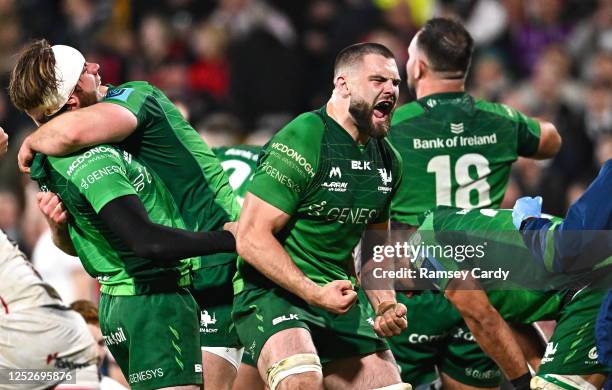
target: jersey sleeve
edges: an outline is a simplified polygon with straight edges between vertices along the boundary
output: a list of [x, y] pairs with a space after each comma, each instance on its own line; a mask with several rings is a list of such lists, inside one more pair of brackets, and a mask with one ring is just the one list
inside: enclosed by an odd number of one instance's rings
[[515, 110], [517, 121], [517, 151], [518, 155], [528, 157], [533, 155], [537, 152], [539, 144], [541, 132], [539, 122]]
[[75, 186], [91, 205], [97, 214], [108, 202], [119, 197], [129, 195], [137, 195], [127, 175], [126, 166], [119, 152], [113, 147], [102, 145], [70, 156], [57, 158], [49, 156], [53, 168], [66, 178], [68, 182]]
[[148, 95], [147, 90], [140, 88], [136, 88], [132, 86], [119, 86], [121, 87], [112, 88], [107, 91], [107, 93], [101, 102], [116, 104], [121, 106], [127, 109], [135, 115], [139, 125], [145, 121], [146, 110], [143, 109]]
[[320, 153], [320, 147], [323, 126], [322, 122], [315, 114], [307, 113], [297, 118], [276, 134], [264, 148], [259, 158], [257, 169], [247, 191], [291, 216], [296, 210], [304, 193], [316, 175]]

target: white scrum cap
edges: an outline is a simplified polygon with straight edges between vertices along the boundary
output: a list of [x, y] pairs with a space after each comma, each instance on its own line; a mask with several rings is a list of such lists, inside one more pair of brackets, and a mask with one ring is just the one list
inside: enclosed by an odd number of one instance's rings
[[62, 108], [67, 102], [70, 96], [73, 92], [79, 80], [84, 68], [85, 62], [85, 58], [79, 51], [72, 47], [63, 45], [54, 45], [52, 48], [55, 60], [55, 72], [58, 83], [57, 90], [54, 98], [45, 105], [47, 105], [45, 114], [49, 116], [54, 114]]

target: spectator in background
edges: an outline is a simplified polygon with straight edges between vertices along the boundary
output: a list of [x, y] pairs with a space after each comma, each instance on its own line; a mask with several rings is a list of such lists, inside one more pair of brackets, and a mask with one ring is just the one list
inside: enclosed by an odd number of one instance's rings
[[596, 53], [606, 52], [611, 54], [612, 50], [612, 0], [599, 0], [597, 8], [591, 17], [580, 22], [573, 33], [568, 42], [568, 47], [577, 63], [582, 75], [587, 76], [586, 72]]
[[173, 31], [167, 20], [162, 15], [150, 14], [143, 19], [138, 31], [138, 50], [143, 54], [133, 58], [131, 78], [138, 80], [146, 80], [164, 90], [169, 96], [174, 97], [183, 90], [186, 85], [185, 65], [183, 64], [185, 49], [182, 42], [175, 40]]
[[508, 21], [507, 12], [502, 2], [495, 0], [439, 0], [442, 15], [457, 16], [463, 20], [467, 29], [473, 38], [477, 46], [484, 46], [489, 45], [498, 39], [502, 33], [506, 30]]
[[386, 27], [394, 31], [400, 39], [404, 40], [408, 44], [414, 35], [425, 22], [434, 16], [434, 10], [436, 6], [436, 2], [431, 0], [412, 1], [406, 0], [392, 0], [388, 1], [382, 0], [373, 2], [382, 10], [382, 18]]
[[588, 77], [591, 81], [608, 85], [612, 84], [612, 51], [601, 51], [595, 55], [588, 72]]
[[509, 90], [509, 80], [503, 63], [499, 57], [493, 54], [486, 54], [478, 59], [474, 65], [472, 84], [470, 93], [478, 98], [494, 102], [499, 102], [505, 92]]
[[20, 230], [22, 238], [20, 242], [27, 251], [30, 255], [39, 238], [46, 230], [48, 226], [38, 207], [37, 203], [36, 195], [39, 191], [38, 185], [30, 180], [26, 182], [26, 178], [21, 177], [22, 186], [18, 188], [22, 191], [23, 199], [23, 209], [20, 215]]
[[606, 134], [612, 135], [612, 83], [608, 84], [594, 82], [590, 86], [586, 93], [585, 122], [586, 132], [591, 139], [596, 142], [599, 137]]
[[66, 19], [66, 24], [63, 31], [64, 35], [60, 38], [62, 42], [80, 48], [91, 48], [94, 44], [96, 35], [111, 16], [112, 4], [112, 0], [62, 0], [61, 7]]
[[591, 81], [586, 93], [585, 105], [584, 124], [588, 136], [595, 144], [596, 151], [595, 156], [598, 166], [601, 166], [603, 161], [612, 157], [612, 153], [610, 150], [610, 140], [612, 137], [612, 53], [602, 52], [595, 55], [590, 67], [589, 72]]
[[225, 113], [210, 114], [209, 116], [197, 125], [198, 133], [207, 144], [211, 147], [232, 146], [240, 143], [240, 138], [242, 134], [242, 127], [240, 121], [233, 115]]
[[514, 27], [512, 33], [513, 58], [517, 63], [519, 72], [530, 74], [546, 47], [554, 43], [558, 43], [562, 42], [569, 36], [570, 30], [569, 26], [564, 25], [561, 19], [562, 7], [561, 0], [533, 0], [526, 2], [522, 2], [525, 20], [519, 25]]
[[[296, 32], [289, 19], [264, 0], [221, 0], [218, 7], [208, 19], [211, 24], [227, 31], [230, 39], [230, 67], [232, 74], [231, 90], [238, 115], [245, 115], [245, 120], [252, 126], [260, 115], [282, 112], [293, 112], [296, 108], [297, 97], [296, 93], [300, 75], [297, 56], [295, 52]], [[283, 79], [283, 85], [277, 82]]]
[[596, 153], [595, 155], [597, 164], [600, 168], [607, 160], [612, 159], [612, 135], [608, 134], [601, 136], [598, 140], [596, 148]]
[[278, 11], [265, 1], [261, 0], [220, 0], [218, 8], [213, 13], [210, 18], [210, 22], [217, 27], [227, 30], [232, 40], [236, 40], [244, 38], [257, 30], [264, 31], [286, 47], [292, 47], [296, 42], [296, 32], [290, 20], [283, 14]]
[[229, 62], [227, 57], [228, 35], [226, 31], [209, 23], [202, 22], [198, 25], [192, 34], [189, 44], [196, 59], [188, 67], [188, 81], [189, 89], [200, 102], [205, 105], [204, 110], [209, 111], [218, 110], [227, 107], [229, 94], [230, 76]]
[[333, 33], [336, 22], [342, 10], [340, 5], [332, 0], [316, 0], [309, 3], [305, 16], [304, 31], [301, 37], [302, 41], [304, 69], [308, 69], [308, 81], [303, 83], [303, 91], [307, 98], [302, 103], [305, 110], [323, 105], [327, 98], [328, 92], [329, 75], [333, 68]]
[[21, 27], [22, 23], [18, 14], [16, 3], [15, 1], [2, 1], [0, 4], [0, 72], [4, 74], [8, 73], [12, 67], [14, 60], [12, 56], [19, 48], [21, 41], [23, 32]]
[[558, 124], [558, 129], [564, 141], [560, 151], [553, 161], [551, 166], [546, 168], [541, 174], [541, 180], [532, 177], [523, 179], [535, 181], [536, 191], [547, 198], [547, 212], [554, 214], [562, 214], [565, 209], [565, 199], [554, 194], [564, 193], [570, 183], [584, 176], [586, 172], [594, 172], [593, 161], [593, 146], [584, 129], [582, 110], [575, 105], [581, 92], [573, 83], [569, 75], [569, 58], [555, 47], [551, 47], [546, 50], [537, 62], [530, 80], [522, 85], [519, 90], [519, 100], [526, 104], [532, 115], [545, 118]]
[[41, 235], [34, 247], [31, 260], [41, 275], [49, 284], [55, 288], [64, 302], [69, 303], [79, 299], [97, 299], [97, 281], [86, 273], [78, 257], [69, 256], [57, 247], [53, 242], [51, 233], [47, 227], [45, 232]]
[[233, 37], [230, 46], [229, 57], [232, 76], [230, 86], [231, 96], [233, 103], [233, 110], [243, 121], [249, 129], [253, 129], [261, 118], [269, 115], [290, 114], [297, 110], [299, 103], [300, 87], [304, 74], [300, 65], [297, 48], [293, 46], [287, 46], [288, 40], [279, 40], [277, 36], [264, 26], [254, 25], [248, 35], [238, 34]]
[[0, 229], [4, 231], [9, 238], [17, 242], [21, 241], [21, 237], [19, 229], [19, 216], [21, 212], [18, 198], [15, 191], [5, 188], [0, 188]]

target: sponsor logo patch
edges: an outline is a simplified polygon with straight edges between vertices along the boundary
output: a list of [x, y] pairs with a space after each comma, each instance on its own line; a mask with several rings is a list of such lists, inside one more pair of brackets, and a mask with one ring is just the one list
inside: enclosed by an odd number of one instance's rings
[[464, 124], [462, 123], [450, 123], [450, 129], [451, 133], [455, 134], [459, 134], [463, 133], [464, 129]]
[[133, 88], [119, 88], [115, 89], [112, 89], [108, 91], [105, 97], [105, 99], [112, 99], [116, 100], [127, 101], [127, 100], [130, 95], [134, 90]]
[[215, 325], [217, 321], [216, 316], [217, 315], [213, 312], [212, 317], [207, 310], [202, 310], [201, 312], [200, 323], [200, 332], [203, 333], [217, 333], [218, 329], [217, 328], [209, 327], [209, 325]]
[[122, 327], [119, 327], [113, 332], [108, 335], [103, 335], [104, 340], [107, 346], [116, 345], [120, 344], [128, 340], [127, 339], [127, 338]]
[[289, 315], [285, 315], [278, 317], [274, 318], [272, 321], [272, 325], [274, 326], [280, 323], [291, 320], [298, 320], [299, 318], [297, 314], [287, 314]]

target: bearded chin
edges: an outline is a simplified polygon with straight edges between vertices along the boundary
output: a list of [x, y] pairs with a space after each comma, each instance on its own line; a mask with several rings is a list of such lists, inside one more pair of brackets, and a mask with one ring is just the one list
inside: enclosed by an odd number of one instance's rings
[[358, 131], [362, 134], [366, 134], [371, 137], [379, 139], [386, 136], [390, 127], [390, 123], [386, 122], [379, 125], [375, 125], [372, 120], [373, 109], [365, 101], [361, 100], [362, 101], [352, 101], [349, 106], [349, 112], [355, 121]]
[[385, 122], [378, 125], [372, 125], [369, 135], [374, 138], [378, 139], [385, 138], [389, 131], [390, 127], [390, 120]]

